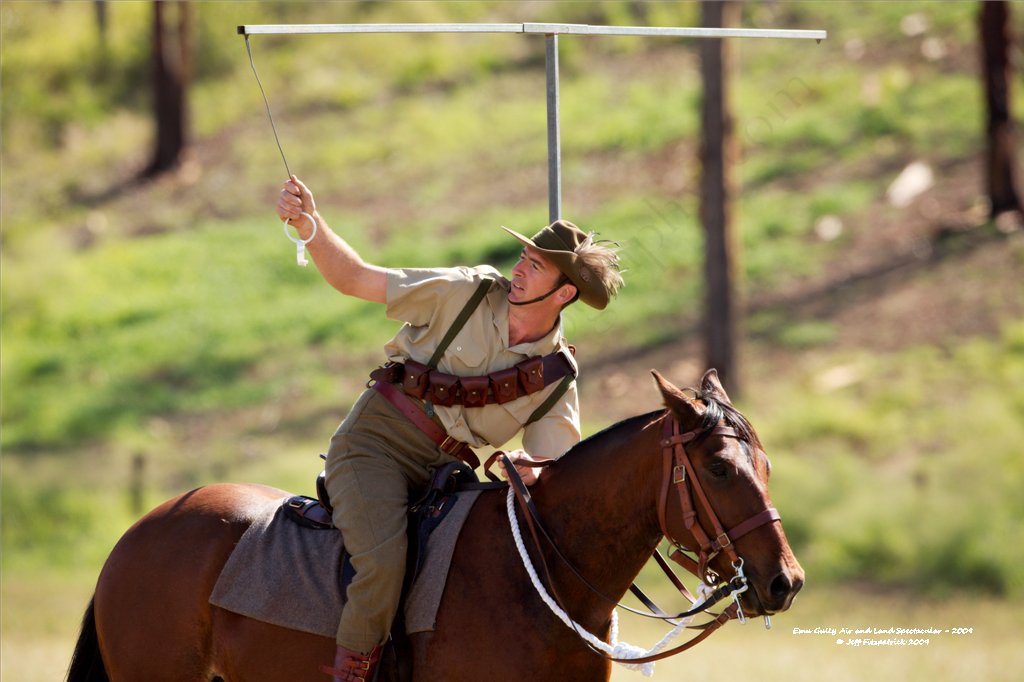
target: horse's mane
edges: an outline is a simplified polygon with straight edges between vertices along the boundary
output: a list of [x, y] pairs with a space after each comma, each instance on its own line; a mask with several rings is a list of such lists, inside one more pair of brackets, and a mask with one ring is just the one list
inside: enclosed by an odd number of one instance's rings
[[[698, 432], [698, 440], [705, 437], [722, 421], [736, 430], [744, 441], [759, 449], [763, 450], [760, 440], [750, 423], [742, 413], [730, 404], [722, 400], [712, 389], [703, 388], [699, 389], [690, 389], [698, 400], [702, 401], [706, 407]], [[628, 430], [639, 426], [646, 428], [664, 415], [667, 409], [663, 408], [645, 414], [637, 415], [615, 423], [584, 439], [569, 449], [562, 457], [567, 457], [579, 452], [585, 452], [594, 441], [601, 440], [620, 430]]]
[[740, 435], [742, 440], [763, 451], [763, 447], [756, 433], [746, 417], [730, 404], [721, 400], [712, 389], [703, 388], [699, 390], [693, 389], [697, 398], [705, 404], [706, 408], [699, 431], [698, 440], [704, 437], [714, 429], [723, 419], [727, 425], [735, 429]]

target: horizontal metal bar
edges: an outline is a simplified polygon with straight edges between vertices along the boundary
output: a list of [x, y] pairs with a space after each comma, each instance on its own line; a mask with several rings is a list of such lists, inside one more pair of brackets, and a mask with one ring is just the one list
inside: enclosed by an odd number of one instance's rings
[[615, 26], [572, 24], [523, 23], [524, 33], [595, 35], [652, 36], [707, 38], [767, 38], [812, 39], [821, 40], [827, 38], [827, 32], [823, 30], [751, 29], [735, 28], [665, 27]]
[[446, 23], [442, 24], [415, 23], [411, 24], [286, 24], [242, 25], [238, 26], [238, 33], [242, 35], [269, 34], [330, 34], [413, 33], [523, 33], [523, 24], [519, 23]]
[[828, 36], [825, 30], [759, 29], [729, 28], [613, 26], [551, 23], [470, 23], [414, 24], [286, 24], [240, 25], [237, 30], [240, 35], [273, 34], [325, 34], [422, 33], [510, 33], [639, 36], [656, 36], [702, 38], [757, 38], [806, 39], [823, 40]]

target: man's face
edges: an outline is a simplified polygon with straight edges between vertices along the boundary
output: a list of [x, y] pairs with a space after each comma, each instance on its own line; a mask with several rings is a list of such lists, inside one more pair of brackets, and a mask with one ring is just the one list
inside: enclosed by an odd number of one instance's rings
[[512, 276], [509, 297], [509, 301], [514, 303], [532, 300], [549, 292], [555, 287], [561, 277], [561, 273], [547, 258], [534, 248], [527, 246], [523, 249], [519, 260], [512, 270]]

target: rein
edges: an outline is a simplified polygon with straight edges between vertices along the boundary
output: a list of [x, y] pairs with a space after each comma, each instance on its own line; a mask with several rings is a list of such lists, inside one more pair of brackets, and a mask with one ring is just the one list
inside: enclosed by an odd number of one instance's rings
[[[668, 412], [661, 444], [663, 451], [663, 474], [659, 497], [658, 514], [661, 531], [675, 549], [670, 555], [671, 559], [692, 573], [706, 585], [717, 587], [698, 602], [676, 576], [656, 549], [653, 556], [676, 588], [695, 605], [692, 609], [675, 615], [667, 614], [655, 604], [634, 584], [629, 588], [652, 613], [645, 613], [621, 604], [594, 588], [561, 552], [543, 525], [531, 495], [512, 463], [504, 453], [496, 452], [485, 464], [485, 473], [493, 480], [499, 480], [489, 469], [499, 457], [504, 466], [514, 496], [526, 513], [524, 518], [540, 557], [543, 570], [557, 606], [565, 613], [563, 602], [556, 592], [550, 570], [542, 550], [541, 536], [554, 551], [559, 560], [592, 592], [609, 602], [636, 614], [668, 621], [687, 620], [731, 596], [734, 601], [710, 622], [690, 628], [702, 630], [696, 637], [674, 648], [656, 653], [658, 646], [645, 656], [622, 658], [611, 655], [593, 645], [572, 619], [566, 621], [594, 652], [611, 661], [632, 665], [650, 663], [682, 652], [698, 644], [731, 619], [746, 622], [738, 597], [748, 589], [748, 581], [743, 571], [743, 560], [735, 551], [734, 542], [757, 528], [781, 519], [776, 509], [771, 506], [725, 531], [700, 484], [684, 445], [706, 434], [743, 439], [736, 430], [727, 426], [718, 426], [708, 431], [693, 430], [681, 434], [678, 419]], [[678, 498], [684, 525], [697, 542], [698, 559], [694, 560], [686, 554], [687, 549], [670, 534], [666, 522], [668, 507], [673, 497]], [[734, 576], [725, 582], [708, 566], [711, 559], [724, 550], [734, 570]], [[698, 520], [694, 493], [712, 527], [714, 539], [710, 538]], [[552, 464], [553, 459], [539, 462], [519, 462], [524, 466], [543, 467]], [[770, 620], [765, 616], [766, 627], [770, 627]], [[678, 494], [672, 496], [672, 487]]]

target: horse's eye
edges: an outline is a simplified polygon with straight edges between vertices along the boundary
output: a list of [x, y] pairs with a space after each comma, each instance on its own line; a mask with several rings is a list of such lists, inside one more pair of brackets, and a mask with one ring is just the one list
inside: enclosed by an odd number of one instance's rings
[[717, 461], [710, 464], [708, 468], [709, 472], [717, 479], [724, 480], [728, 477], [728, 467], [725, 462]]

